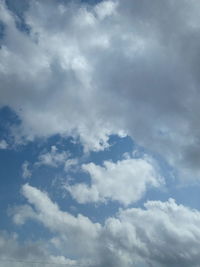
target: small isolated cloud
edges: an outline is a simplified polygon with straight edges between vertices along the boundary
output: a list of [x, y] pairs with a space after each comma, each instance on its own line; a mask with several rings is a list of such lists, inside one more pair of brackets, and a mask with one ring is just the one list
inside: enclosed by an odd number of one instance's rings
[[[144, 266], [167, 267], [171, 266], [178, 267], [182, 266], [186, 267], [190, 266], [195, 267], [199, 266], [200, 258], [200, 233], [199, 229], [200, 219], [200, 212], [181, 205], [176, 204], [175, 200], [170, 199], [166, 202], [156, 201], [149, 201], [145, 203], [144, 208], [137, 208], [123, 209], [118, 212], [117, 216], [107, 218], [103, 226], [93, 222], [89, 219], [81, 214], [74, 216], [67, 212], [61, 211], [57, 204], [52, 202], [46, 193], [26, 184], [23, 188], [22, 192], [28, 201], [28, 205], [16, 208], [13, 215], [16, 223], [21, 224], [26, 222], [26, 220], [31, 219], [38, 221], [55, 236], [49, 241], [63, 257], [72, 258], [76, 258], [77, 262], [88, 262], [82, 266], [97, 267], [113, 266], [118, 267], [129, 267], [134, 266], [139, 267]], [[34, 210], [28, 207], [29, 205], [33, 206]]]
[[8, 148], [8, 144], [5, 140], [1, 140], [0, 143], [0, 149], [2, 149], [3, 150]]
[[69, 157], [69, 153], [64, 151], [59, 152], [59, 151], [56, 146], [51, 146], [51, 148], [50, 152], [40, 154], [36, 163], [37, 167], [38, 166], [44, 165], [54, 167], [58, 167], [58, 166], [66, 163], [67, 164], [66, 162]]
[[78, 167], [79, 160], [76, 158], [71, 158], [73, 159], [68, 159], [65, 163], [64, 169], [66, 172], [70, 170], [76, 170], [77, 165]]
[[99, 166], [93, 163], [86, 164], [82, 165], [82, 170], [89, 173], [91, 180], [91, 185], [84, 184], [66, 185], [65, 187], [70, 193], [79, 203], [98, 202], [104, 202], [108, 200], [118, 201], [124, 205], [127, 205], [135, 202], [142, 198], [148, 187], [160, 187], [163, 183], [163, 179], [159, 175], [153, 164], [153, 161], [147, 158], [133, 159], [135, 158], [128, 158], [123, 160], [122, 160], [115, 163], [110, 161], [104, 161], [103, 166]]
[[22, 177], [26, 179], [26, 178], [30, 178], [32, 175], [32, 173], [29, 167], [30, 167], [30, 163], [27, 161], [25, 161], [22, 166]]

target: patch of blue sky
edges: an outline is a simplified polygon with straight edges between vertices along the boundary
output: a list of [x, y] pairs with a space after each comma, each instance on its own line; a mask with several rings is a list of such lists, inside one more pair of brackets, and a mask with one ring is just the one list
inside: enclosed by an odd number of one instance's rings
[[22, 0], [24, 1], [18, 0], [6, 0], [5, 2], [8, 8], [12, 11], [19, 16], [22, 16], [26, 10], [27, 10], [29, 6], [30, 0]]
[[5, 25], [0, 19], [0, 44], [1, 46], [1, 42], [4, 37], [5, 33]]
[[21, 174], [20, 176], [21, 169], [21, 165], [23, 161], [23, 159], [21, 155], [22, 154], [15, 150], [0, 150], [0, 171], [1, 175], [0, 180], [0, 207], [1, 227], [3, 224], [4, 228], [7, 224], [7, 220], [6, 216], [4, 216], [8, 207], [13, 205], [19, 203], [21, 199], [20, 191], [21, 183]]
[[170, 198], [176, 199], [175, 200], [177, 204], [186, 206], [192, 209], [195, 209], [200, 210], [199, 194], [200, 190], [200, 185], [198, 184], [188, 185], [188, 184], [184, 186], [180, 186], [176, 185], [176, 186], [171, 185], [167, 188], [165, 188], [162, 190], [155, 188], [149, 189], [143, 197], [138, 202], [131, 206], [135, 207], [139, 207], [143, 208], [144, 203], [148, 201], [152, 201], [156, 200], [165, 202]]
[[19, 125], [21, 121], [14, 111], [12, 111], [9, 107], [5, 106], [4, 107], [0, 109], [0, 138], [10, 138], [10, 126], [17, 125]]
[[132, 153], [133, 150], [136, 149], [136, 146], [131, 138], [128, 136], [121, 138], [119, 136], [115, 135], [110, 135], [108, 143], [109, 143], [109, 147], [102, 151], [95, 152], [91, 152], [88, 156], [87, 161], [89, 162], [91, 161], [97, 164], [97, 165], [102, 165], [105, 160], [112, 160], [113, 162], [117, 162], [118, 160], [122, 160], [124, 156], [124, 153]]
[[21, 31], [28, 34], [30, 33], [30, 26], [25, 23], [24, 14], [27, 9], [28, 9], [30, 1], [28, 0], [22, 0], [24, 1], [18, 0], [7, 0], [5, 1], [6, 5], [11, 12], [15, 14], [15, 19], [16, 27]]

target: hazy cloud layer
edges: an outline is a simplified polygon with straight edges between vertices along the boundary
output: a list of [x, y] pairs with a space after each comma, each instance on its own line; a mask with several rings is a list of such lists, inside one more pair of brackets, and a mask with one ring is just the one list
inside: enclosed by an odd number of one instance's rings
[[[77, 262], [74, 260], [70, 260], [62, 256], [55, 256], [50, 253], [50, 248], [44, 241], [40, 240], [37, 242], [27, 241], [22, 244], [19, 240], [19, 236], [15, 233], [9, 234], [5, 231], [0, 233], [0, 263], [2, 267], [8, 267], [12, 266], [17, 267], [29, 266], [27, 267], [36, 266], [47, 266], [51, 263], [64, 264], [68, 267], [69, 266], [76, 266]], [[46, 265], [45, 262], [50, 263]]]

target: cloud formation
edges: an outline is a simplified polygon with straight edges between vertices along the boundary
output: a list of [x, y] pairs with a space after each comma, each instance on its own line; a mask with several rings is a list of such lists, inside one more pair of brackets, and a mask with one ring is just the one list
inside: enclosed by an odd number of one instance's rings
[[25, 223], [27, 219], [34, 219], [40, 222], [55, 235], [49, 242], [60, 250], [63, 256], [76, 258], [77, 262], [82, 262], [83, 266], [101, 267], [106, 266], [123, 266], [128, 267], [135, 266], [137, 267], [146, 266], [166, 267], [170, 265], [175, 267], [184, 266], [198, 266], [200, 258], [199, 242], [200, 238], [199, 226], [200, 220], [200, 212], [178, 204], [171, 198], [167, 202], [155, 201], [149, 201], [145, 203], [144, 208], [139, 208], [121, 209], [118, 214], [114, 217], [107, 218], [104, 225], [92, 222], [89, 218], [85, 217], [80, 214], [76, 217], [66, 212], [61, 211], [57, 205], [50, 200], [46, 193], [39, 190], [27, 184], [23, 186], [23, 194], [27, 199], [29, 204], [33, 205], [32, 216], [30, 212], [25, 212], [24, 206], [15, 209], [14, 216], [14, 221], [19, 224]]
[[[80, 141], [84, 148], [84, 152], [104, 150], [109, 146], [109, 138], [110, 134], [129, 135], [141, 147], [165, 158], [172, 166], [178, 170], [181, 177], [200, 178], [200, 138], [199, 119], [200, 115], [199, 60], [200, 3], [195, 0], [168, 0], [164, 1], [156, 0], [109, 0], [91, 4], [81, 1], [30, 0], [22, 15], [24, 24], [19, 27], [20, 17], [8, 8], [7, 1], [0, 0], [0, 107], [8, 106], [18, 115], [20, 123], [10, 128], [17, 142], [58, 134], [65, 137], [71, 136]], [[47, 193], [27, 184], [23, 186], [22, 193], [28, 203], [14, 207], [12, 213], [15, 224], [21, 227], [29, 220], [37, 221], [52, 234], [51, 238], [40, 243], [26, 242], [22, 245], [15, 234], [11, 235], [0, 233], [0, 256], [29, 260], [36, 258], [85, 267], [150, 267], [180, 267], [198, 267], [200, 260], [200, 212], [178, 204], [171, 198], [167, 202], [149, 201], [143, 207], [127, 208], [130, 204], [135, 203], [142, 198], [148, 188], [162, 186], [163, 182], [153, 161], [145, 158], [126, 158], [118, 162], [104, 161], [102, 166], [92, 163], [82, 164], [81, 169], [90, 175], [90, 184], [69, 183], [66, 188], [77, 202], [84, 204], [115, 201], [122, 206], [117, 215], [107, 218], [102, 225], [81, 214], [75, 216], [63, 210], [50, 199]], [[69, 154], [52, 146], [50, 150], [39, 155], [38, 162], [33, 166], [62, 167], [66, 171], [77, 171], [82, 161], [78, 158], [70, 158]], [[25, 179], [31, 176], [30, 165], [26, 160], [22, 166], [22, 175]], [[7, 139], [1, 139], [0, 149], [8, 149]], [[52, 251], [58, 251], [59, 255], [52, 255]]]
[[56, 146], [51, 146], [51, 150], [48, 152], [41, 153], [38, 158], [38, 160], [35, 164], [36, 166], [47, 165], [45, 166], [57, 167], [64, 164], [68, 161], [69, 156], [70, 156], [68, 152], [64, 151], [59, 152]]
[[124, 205], [128, 205], [137, 201], [140, 200], [148, 188], [153, 187], [158, 187], [164, 184], [164, 180], [159, 176], [158, 171], [155, 167], [153, 161], [147, 158], [133, 159], [135, 158], [128, 158], [114, 163], [110, 161], [104, 161], [103, 166], [99, 166], [92, 163], [82, 165], [82, 170], [90, 174], [91, 179], [91, 183], [90, 185], [83, 183], [76, 184], [72, 185], [65, 185], [65, 187], [76, 200], [80, 203], [97, 202], [95, 203], [104, 202], [108, 200], [117, 201]]
[[199, 11], [200, 7], [198, 1], [179, 0], [175, 2], [170, 0], [162, 4], [158, 1], [149, 2], [145, 0], [123, 1], [117, 0], [101, 2], [95, 5], [91, 5], [84, 3], [67, 2], [66, 4], [51, 0], [47, 5], [46, 1], [30, 1], [29, 7], [23, 15], [30, 32], [20, 31], [16, 24], [17, 17], [10, 12], [2, 0], [0, 14], [4, 29], [0, 52], [1, 105], [7, 105], [14, 109], [22, 121], [21, 127], [16, 133], [30, 139], [36, 136], [47, 136], [58, 133], [65, 135], [79, 136], [86, 150], [101, 150], [108, 146], [108, 138], [110, 134], [127, 133], [140, 144], [164, 155], [170, 163], [180, 170], [183, 176], [199, 177], [199, 148], [200, 132], [198, 126], [199, 111], [199, 65], [197, 59], [199, 55]]

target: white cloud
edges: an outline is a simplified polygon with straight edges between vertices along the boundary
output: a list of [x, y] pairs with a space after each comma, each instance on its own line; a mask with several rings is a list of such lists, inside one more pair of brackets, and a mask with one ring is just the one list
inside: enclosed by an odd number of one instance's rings
[[51, 146], [51, 148], [50, 152], [45, 153], [41, 153], [38, 158], [38, 160], [35, 164], [38, 166], [45, 165], [53, 167], [57, 167], [62, 164], [67, 164], [67, 162], [69, 157], [69, 153], [64, 151], [59, 152], [56, 146]]
[[5, 140], [1, 140], [0, 143], [0, 149], [4, 149], [3, 150], [8, 148], [8, 145], [6, 141]]
[[106, 227], [111, 236], [108, 236], [108, 240], [113, 240], [113, 248], [117, 250], [121, 250], [128, 253], [130, 256], [133, 251], [137, 251], [139, 255], [153, 266], [198, 266], [199, 262], [199, 237], [200, 233], [198, 229], [198, 225], [200, 221], [200, 215], [199, 211], [190, 209], [181, 205], [177, 205], [173, 199], [171, 199], [167, 202], [153, 201], [146, 202], [144, 210], [139, 208], [123, 210], [119, 213], [118, 218], [112, 218], [107, 220]]
[[94, 9], [97, 15], [100, 19], [101, 20], [107, 18], [105, 17], [109, 17], [115, 13], [117, 6], [117, 0], [116, 2], [112, 1], [103, 1], [99, 3], [95, 6], [95, 8]]
[[126, 1], [104, 1], [94, 6], [87, 4], [69, 3], [60, 5], [57, 1], [37, 1], [31, 1], [24, 18], [30, 29], [30, 34], [23, 33], [16, 27], [15, 16], [7, 10], [3, 1], [1, 1], [1, 21], [6, 25], [4, 37], [1, 41], [0, 59], [0, 80], [1, 84], [0, 101], [1, 106], [8, 105], [17, 113], [22, 121], [21, 127], [15, 133], [31, 140], [36, 136], [44, 137], [55, 134], [79, 136], [85, 150], [102, 150], [108, 146], [108, 136], [113, 133], [117, 134], [122, 130], [129, 134], [137, 143], [165, 156], [169, 162], [181, 171], [183, 175], [193, 177], [200, 177], [199, 162], [199, 145], [200, 135], [198, 127], [199, 110], [199, 65], [197, 59], [199, 55], [199, 15], [200, 6], [198, 2], [193, 0], [189, 2], [185, 0], [167, 1], [163, 4], [157, 0], [152, 3], [142, 0]]
[[132, 158], [128, 158], [114, 163], [110, 161], [104, 161], [103, 166], [99, 166], [92, 163], [82, 165], [82, 169], [90, 174], [91, 180], [91, 185], [84, 184], [66, 185], [65, 187], [71, 194], [79, 203], [96, 202], [104, 202], [108, 200], [118, 201], [123, 204], [126, 205], [133, 203], [141, 199], [144, 194], [149, 187], [158, 187], [164, 184], [163, 179], [159, 176], [155, 167], [153, 161], [147, 158], [140, 158], [136, 159]]
[[139, 267], [143, 266], [168, 267], [169, 265], [174, 267], [185, 266], [198, 267], [200, 258], [200, 248], [199, 244], [200, 236], [199, 226], [200, 222], [200, 212], [175, 203], [173, 198], [166, 202], [156, 201], [148, 201], [145, 205], [145, 209], [139, 208], [121, 209], [116, 217], [111, 217], [106, 220], [104, 225], [95, 223], [80, 214], [76, 217], [66, 212], [60, 210], [56, 203], [53, 203], [45, 193], [29, 185], [23, 185], [23, 193], [29, 203], [34, 206], [34, 218], [33, 211], [23, 206], [14, 210], [15, 223], [24, 223], [28, 219], [34, 219], [40, 222], [55, 235], [49, 242], [57, 248], [61, 256], [77, 258], [77, 262], [84, 262], [87, 258], [87, 264], [82, 266], [102, 267], [105, 266], [122, 266], [129, 267], [134, 266]]
[[94, 243], [101, 228], [98, 223], [94, 224], [86, 217], [80, 214], [76, 217], [66, 212], [61, 211], [57, 205], [50, 200], [46, 193], [42, 192], [39, 190], [27, 184], [23, 186], [23, 194], [28, 200], [30, 204], [34, 205], [36, 212], [31, 211], [26, 209], [27, 207], [22, 206], [22, 212], [14, 217], [15, 222], [22, 224], [28, 217], [36, 219], [42, 223], [46, 227], [54, 233], [58, 234], [60, 242], [66, 246], [63, 248], [70, 257], [78, 256], [82, 255], [89, 255], [95, 250]]
[[70, 170], [76, 170], [77, 165], [78, 167], [79, 160], [76, 158], [70, 158], [72, 159], [68, 159], [65, 163], [65, 164], [64, 168], [66, 172]]

